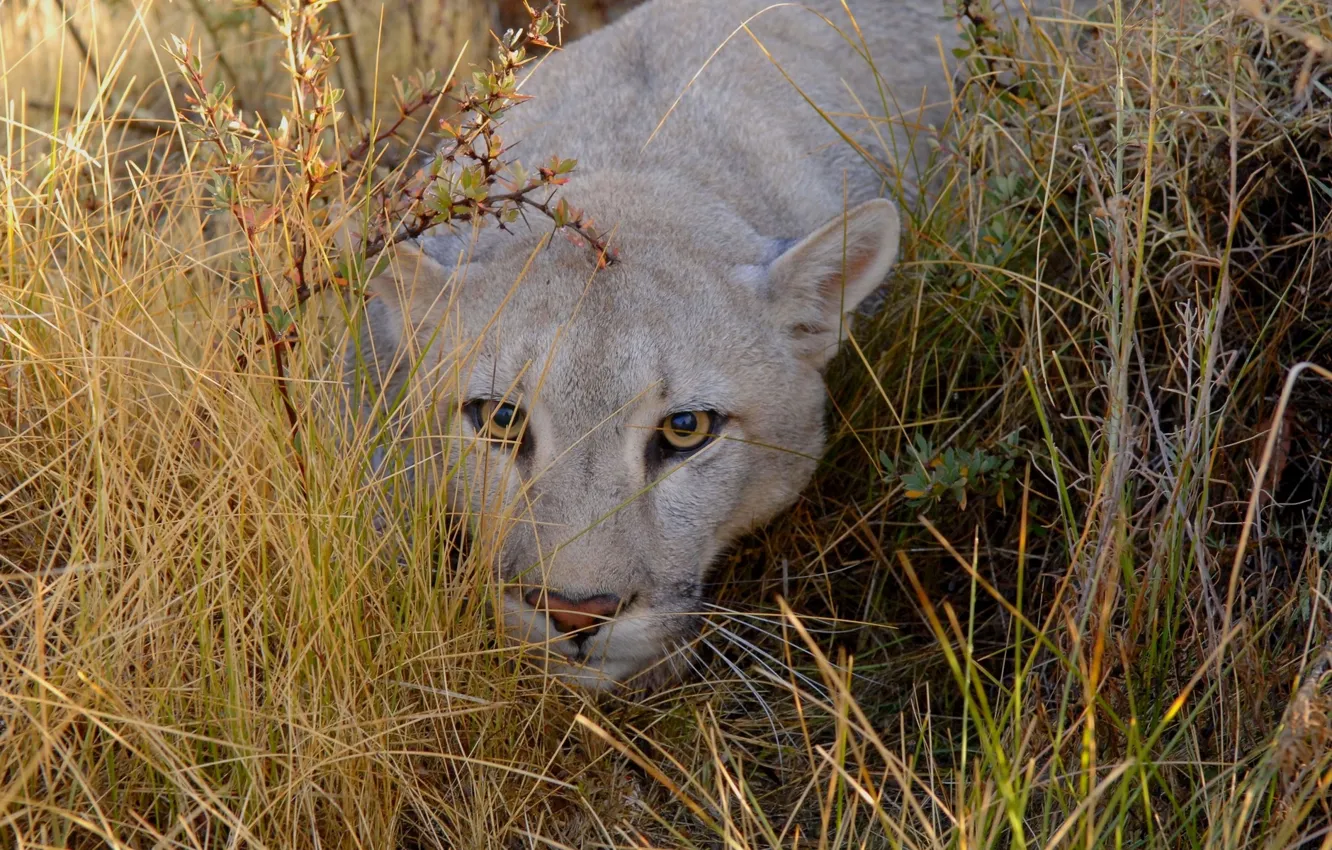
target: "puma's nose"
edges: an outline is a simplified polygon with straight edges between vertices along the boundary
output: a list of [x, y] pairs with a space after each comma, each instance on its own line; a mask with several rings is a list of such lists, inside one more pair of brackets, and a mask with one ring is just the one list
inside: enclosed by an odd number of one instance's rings
[[615, 616], [620, 606], [620, 598], [613, 594], [602, 594], [575, 601], [552, 591], [535, 588], [525, 593], [524, 600], [539, 611], [545, 611], [561, 633], [577, 631], [581, 637], [588, 637], [595, 633], [601, 624]]

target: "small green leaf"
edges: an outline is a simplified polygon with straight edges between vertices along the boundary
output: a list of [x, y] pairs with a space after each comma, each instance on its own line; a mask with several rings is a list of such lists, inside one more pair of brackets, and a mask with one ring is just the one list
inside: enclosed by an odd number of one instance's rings
[[293, 321], [293, 317], [290, 312], [280, 306], [275, 305], [270, 308], [268, 316], [268, 322], [274, 333], [279, 336], [283, 335], [291, 326]]

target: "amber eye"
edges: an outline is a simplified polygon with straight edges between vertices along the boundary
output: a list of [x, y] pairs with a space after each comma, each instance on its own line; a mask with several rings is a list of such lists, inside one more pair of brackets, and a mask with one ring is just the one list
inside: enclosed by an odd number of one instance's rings
[[515, 443], [521, 437], [525, 421], [525, 416], [522, 410], [513, 403], [493, 400], [477, 400], [468, 405], [474, 426], [479, 436], [488, 439]]
[[685, 411], [672, 414], [665, 418], [660, 425], [661, 437], [667, 449], [674, 452], [689, 452], [701, 448], [713, 438], [714, 414], [707, 411]]

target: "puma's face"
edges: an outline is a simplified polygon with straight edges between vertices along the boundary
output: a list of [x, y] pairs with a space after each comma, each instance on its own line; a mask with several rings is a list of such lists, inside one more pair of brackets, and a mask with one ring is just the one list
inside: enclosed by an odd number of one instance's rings
[[[729, 542], [789, 504], [809, 478], [823, 444], [823, 389], [818, 372], [776, 341], [750, 293], [709, 291], [659, 270], [652, 289], [636, 286], [615, 270], [597, 276], [582, 300], [513, 304], [499, 311], [470, 367], [456, 431], [474, 440], [457, 442], [465, 471], [453, 496], [469, 500], [482, 529], [500, 535], [501, 576], [508, 584], [503, 599], [505, 629], [512, 638], [546, 644], [555, 652], [559, 671], [589, 682], [621, 680], [662, 657], [674, 642], [693, 633], [706, 571]], [[674, 298], [691, 309], [668, 309]]]
[[[736, 537], [790, 505], [810, 478], [825, 443], [823, 367], [836, 348], [844, 316], [883, 280], [896, 252], [898, 223], [892, 204], [872, 201], [794, 246], [758, 246], [754, 262], [715, 267], [664, 251], [640, 250], [594, 275], [586, 255], [564, 245], [535, 254], [524, 276], [516, 263], [483, 255], [457, 276], [420, 257], [412, 285], [380, 279], [380, 324], [392, 323], [394, 303], [409, 303], [426, 370], [453, 371], [451, 399], [437, 407], [439, 426], [453, 435], [446, 478], [452, 501], [470, 506], [477, 542], [497, 550], [505, 635], [543, 650], [553, 672], [593, 687], [610, 687], [661, 661], [696, 631], [704, 579], [717, 557]], [[475, 343], [466, 349], [430, 342], [449, 326], [451, 338]], [[371, 315], [371, 335], [390, 336]]]

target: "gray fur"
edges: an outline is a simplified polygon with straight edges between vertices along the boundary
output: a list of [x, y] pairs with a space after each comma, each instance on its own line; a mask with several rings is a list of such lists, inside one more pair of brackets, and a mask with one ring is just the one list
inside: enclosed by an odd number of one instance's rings
[[[436, 478], [454, 501], [473, 508], [477, 546], [495, 545], [502, 580], [551, 588], [572, 599], [610, 593], [635, 601], [586, 643], [583, 654], [516, 594], [501, 595], [507, 635], [550, 647], [551, 670], [594, 687], [621, 681], [662, 659], [695, 630], [706, 572], [730, 542], [789, 506], [809, 480], [824, 445], [825, 390], [821, 372], [844, 335], [844, 320], [884, 279], [898, 248], [898, 213], [882, 196], [898, 177], [869, 163], [822, 120], [755, 43], [761, 42], [801, 89], [880, 162], [907, 162], [925, 149], [903, 126], [920, 122], [919, 103], [946, 104], [949, 96], [935, 35], [951, 48], [956, 31], [937, 0], [848, 0], [890, 100], [887, 111], [868, 63], [815, 10], [858, 39], [839, 0], [810, 0], [801, 6], [757, 0], [654, 0], [544, 60], [523, 85], [535, 99], [514, 109], [502, 133], [530, 168], [556, 154], [579, 161], [566, 195], [612, 234], [620, 262], [596, 273], [589, 250], [549, 235], [549, 223], [533, 217], [530, 231], [439, 234], [398, 252], [393, 272], [375, 280], [361, 349], [377, 388], [396, 394], [408, 388], [409, 365], [420, 359], [419, 381], [435, 380], [447, 396], [435, 400], [432, 430], [448, 436]], [[646, 448], [665, 414], [686, 409], [716, 410], [728, 416], [720, 439], [680, 463], [651, 467]], [[519, 396], [530, 417], [524, 453], [475, 441], [460, 409], [468, 399]], [[938, 122], [939, 106], [923, 117]]]

